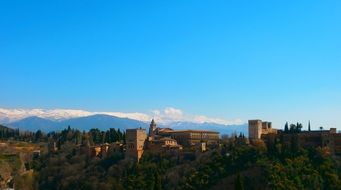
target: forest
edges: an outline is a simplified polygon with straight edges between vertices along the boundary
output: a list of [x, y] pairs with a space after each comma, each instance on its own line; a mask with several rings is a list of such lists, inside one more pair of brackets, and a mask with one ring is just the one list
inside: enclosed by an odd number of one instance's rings
[[[35, 189], [52, 190], [62, 189], [71, 190], [80, 189], [84, 190], [101, 189], [106, 190], [119, 189], [149, 189], [153, 190], [184, 189], [276, 189], [341, 189], [341, 173], [340, 158], [330, 154], [327, 148], [322, 147], [307, 149], [301, 147], [294, 141], [289, 144], [281, 142], [281, 139], [276, 139], [274, 143], [268, 143], [260, 142], [251, 146], [243, 135], [222, 136], [220, 146], [202, 153], [194, 153], [190, 156], [184, 154], [170, 155], [159, 153], [145, 153], [139, 163], [126, 159], [123, 152], [114, 152], [104, 158], [92, 157], [80, 151], [79, 144], [85, 144], [94, 145], [104, 143], [110, 143], [118, 141], [124, 143], [125, 133], [115, 129], [104, 131], [92, 129], [86, 133], [69, 127], [63, 131], [46, 134], [38, 131], [31, 134], [30, 139], [37, 143], [55, 140], [58, 146], [58, 151], [54, 153], [46, 153], [35, 159], [27, 166], [34, 171], [34, 179], [23, 189]], [[297, 126], [291, 125], [292, 131], [299, 130]]]

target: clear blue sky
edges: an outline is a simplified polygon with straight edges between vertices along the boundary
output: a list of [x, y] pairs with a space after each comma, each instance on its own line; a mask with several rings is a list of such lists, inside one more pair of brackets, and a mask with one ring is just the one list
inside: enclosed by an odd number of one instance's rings
[[0, 62], [1, 80], [0, 107], [11, 108], [76, 108], [97, 111], [130, 111], [144, 112], [169, 106], [178, 108], [190, 113], [230, 119], [239, 118], [246, 120], [252, 118], [272, 120], [279, 128], [286, 121], [302, 121], [305, 125], [310, 118], [314, 127], [323, 126], [341, 128], [341, 37], [341, 1], [161, 1], [44, 1], [25, 1], [12, 0], [0, 2]]

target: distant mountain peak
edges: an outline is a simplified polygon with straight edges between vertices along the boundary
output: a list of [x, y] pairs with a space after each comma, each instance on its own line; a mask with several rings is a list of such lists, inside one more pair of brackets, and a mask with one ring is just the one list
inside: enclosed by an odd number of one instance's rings
[[118, 117], [123, 118], [127, 118], [144, 121], [148, 121], [152, 118], [151, 117], [145, 114], [141, 113], [133, 113], [111, 112], [92, 112], [83, 110], [73, 109], [49, 109], [51, 110], [45, 109], [8, 109], [0, 108], [0, 123], [8, 123], [20, 120], [28, 117], [32, 117], [34, 116], [46, 119], [58, 121], [67, 119], [83, 117], [95, 115], [106, 115]]
[[[213, 118], [201, 115], [191, 115], [185, 114], [182, 110], [171, 107], [168, 107], [163, 110], [156, 110], [152, 111], [153, 116], [142, 113], [134, 112], [130, 113], [116, 112], [95, 112], [73, 109], [8, 109], [0, 108], [0, 124], [5, 124], [10, 127], [33, 131], [40, 129], [47, 132], [47, 131], [60, 130], [70, 125], [73, 128], [77, 128], [83, 130], [87, 130], [91, 128], [99, 128], [104, 130], [110, 128], [119, 128], [123, 130], [127, 128], [133, 128], [140, 127], [147, 128], [153, 117], [159, 126], [164, 126], [181, 129], [210, 129], [224, 132], [234, 130], [240, 130], [244, 125], [241, 120], [226, 120], [217, 118]], [[237, 126], [235, 129], [232, 127]]]
[[[149, 122], [145, 122], [131, 119], [127, 118], [123, 118], [102, 114], [98, 114], [94, 115], [75, 118], [73, 118], [59, 121], [46, 119], [36, 116], [31, 116], [18, 121], [13, 122], [6, 125], [13, 128], [18, 128], [22, 130], [35, 131], [39, 129], [46, 132], [55, 131], [59, 131], [69, 126], [80, 130], [89, 130], [92, 128], [98, 128], [101, 130], [107, 130], [110, 128], [118, 128], [124, 130], [131, 128], [138, 128], [136, 127], [149, 128]], [[187, 122], [178, 122], [170, 123], [166, 125], [158, 124], [159, 127], [168, 127], [172, 128], [176, 130], [185, 129], [190, 129], [211, 130], [216, 131], [221, 133], [219, 134], [231, 134], [235, 132], [238, 133], [243, 132], [241, 133], [247, 134], [247, 125], [227, 125], [211, 123], [195, 123], [185, 121]]]

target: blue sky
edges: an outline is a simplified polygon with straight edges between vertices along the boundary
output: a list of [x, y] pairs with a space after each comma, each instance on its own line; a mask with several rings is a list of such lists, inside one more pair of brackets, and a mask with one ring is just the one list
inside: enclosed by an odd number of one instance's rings
[[314, 127], [324, 126], [341, 128], [341, 83], [341, 1], [169, 1], [30, 1], [0, 1], [0, 51], [1, 81], [0, 108], [69, 108], [96, 111], [146, 112], [167, 107], [172, 107], [183, 110], [188, 113], [228, 119], [240, 118], [244, 121], [254, 118], [264, 119], [273, 121], [276, 127], [282, 127], [285, 121], [300, 122], [306, 123], [310, 119]]

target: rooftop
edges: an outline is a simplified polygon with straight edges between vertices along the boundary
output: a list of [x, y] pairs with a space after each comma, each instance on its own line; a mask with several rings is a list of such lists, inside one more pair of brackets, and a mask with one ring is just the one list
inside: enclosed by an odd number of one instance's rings
[[218, 134], [220, 133], [215, 131], [201, 130], [176, 130], [168, 132], [171, 133], [177, 133], [190, 132], [188, 133], [194, 132], [196, 132], [199, 133], [197, 132], [202, 133], [214, 133]]
[[130, 132], [133, 131], [142, 131], [140, 130], [145, 131], [147, 130], [143, 128], [136, 128], [134, 129], [126, 129], [127, 133], [129, 130]]

